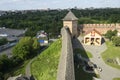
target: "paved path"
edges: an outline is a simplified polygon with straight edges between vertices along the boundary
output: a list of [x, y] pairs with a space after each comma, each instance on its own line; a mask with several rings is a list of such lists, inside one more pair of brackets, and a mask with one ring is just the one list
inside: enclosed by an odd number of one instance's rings
[[[112, 67], [105, 64], [101, 56], [101, 53], [105, 51], [107, 48], [105, 44], [105, 43], [100, 46], [91, 46], [80, 44], [80, 46], [77, 45], [79, 45], [78, 42], [74, 42], [73, 45], [74, 43], [73, 47], [79, 47], [86, 50], [87, 51], [91, 52], [93, 56], [94, 57], [89, 60], [91, 61], [97, 65], [98, 66], [102, 68], [102, 72], [99, 72], [100, 76], [102, 80], [112, 80], [113, 78], [120, 77], [120, 70]], [[80, 37], [78, 39], [81, 43], [82, 38]], [[75, 46], [76, 45], [78, 46]]]
[[25, 74], [27, 78], [28, 76], [28, 79], [31, 75], [31, 68], [30, 70], [31, 63], [38, 57], [33, 58], [28, 64], [27, 63]]
[[[27, 65], [25, 71], [25, 76], [29, 78], [29, 77], [33, 76], [31, 74], [31, 69], [30, 68], [31, 64], [37, 57], [37, 56], [33, 58]], [[40, 49], [40, 53], [43, 51], [47, 48], [49, 47], [47, 46], [41, 50]]]

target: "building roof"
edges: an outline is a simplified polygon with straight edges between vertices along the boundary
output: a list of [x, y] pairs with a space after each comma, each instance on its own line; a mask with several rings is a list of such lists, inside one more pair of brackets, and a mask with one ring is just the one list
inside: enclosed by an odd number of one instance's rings
[[64, 20], [78, 20], [78, 19], [70, 10], [67, 15], [62, 19]]
[[93, 31], [94, 31], [101, 36], [103, 35], [98, 31], [96, 29], [92, 29], [88, 31], [84, 34], [86, 35]]
[[0, 34], [5, 34], [9, 36], [14, 36], [12, 35], [17, 36], [19, 36], [25, 33], [25, 30], [12, 29], [5, 28], [4, 30], [4, 28], [0, 28]]
[[0, 39], [3, 38], [7, 38], [8, 41], [13, 41], [18, 39], [18, 37], [22, 36], [22, 34], [23, 36], [26, 30], [12, 29], [4, 28], [0, 28]]

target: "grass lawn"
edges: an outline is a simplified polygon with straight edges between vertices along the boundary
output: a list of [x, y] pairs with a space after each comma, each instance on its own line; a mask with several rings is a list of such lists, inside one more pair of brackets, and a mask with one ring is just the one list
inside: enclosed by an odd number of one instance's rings
[[120, 78], [115, 78], [112, 80], [120, 80]]
[[79, 48], [75, 48], [77, 49], [74, 49], [74, 53], [79, 54], [81, 54], [82, 57], [88, 58], [92, 58], [93, 57], [91, 53], [87, 51], [83, 50]]
[[32, 62], [31, 69], [33, 77], [34, 75], [36, 79], [37, 77], [37, 80], [56, 80], [57, 75], [57, 71], [59, 60], [61, 49], [61, 44], [62, 46], [61, 41], [62, 40], [59, 40], [57, 41], [52, 44], [44, 51], [37, 57], [39, 58], [36, 58], [36, 60]]
[[120, 47], [116, 47], [111, 43], [113, 42], [107, 41], [106, 44], [108, 48], [105, 52], [102, 53], [102, 57], [106, 64], [110, 65], [110, 66], [120, 69], [120, 66], [119, 65], [107, 62], [107, 59], [116, 59], [117, 56], [120, 60]]
[[10, 70], [4, 75], [6, 79], [11, 76], [16, 76], [20, 74], [24, 74], [23, 75], [25, 74], [25, 70], [26, 66], [29, 62], [31, 60], [28, 60], [26, 61], [22, 64], [20, 66], [13, 68], [15, 69]]

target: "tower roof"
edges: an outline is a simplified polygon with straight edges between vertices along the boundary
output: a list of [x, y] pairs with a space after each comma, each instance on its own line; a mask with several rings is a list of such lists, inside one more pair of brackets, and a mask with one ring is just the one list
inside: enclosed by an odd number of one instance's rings
[[78, 20], [78, 19], [70, 10], [67, 15], [62, 19], [64, 20]]

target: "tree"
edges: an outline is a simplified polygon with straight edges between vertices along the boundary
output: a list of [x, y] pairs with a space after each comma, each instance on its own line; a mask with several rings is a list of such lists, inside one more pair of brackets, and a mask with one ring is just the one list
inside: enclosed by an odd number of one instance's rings
[[9, 41], [5, 38], [1, 38], [3, 39], [0, 39], [0, 45], [3, 45], [7, 43]]
[[31, 51], [32, 45], [31, 46], [32, 42], [32, 38], [30, 37], [24, 37], [26, 38], [22, 38], [16, 46], [14, 47], [12, 51], [13, 51], [13, 56], [16, 56], [24, 60], [28, 58], [28, 54], [29, 56]]
[[11, 68], [11, 61], [8, 57], [7, 55], [1, 55], [0, 58], [1, 64], [1, 68], [2, 70], [1, 71], [3, 72], [10, 68]]
[[113, 44], [116, 46], [120, 46], [120, 37], [114, 36], [112, 39]]
[[33, 53], [34, 55], [36, 51], [37, 52], [40, 46], [39, 44], [38, 46], [38, 42], [36, 38], [27, 37], [23, 37], [25, 38], [22, 38], [19, 42], [13, 49], [13, 56], [19, 57], [20, 58], [24, 60], [29, 58]]
[[0, 80], [3, 80], [3, 74], [4, 73], [0, 72]]
[[3, 63], [0, 59], [0, 71], [1, 71], [3, 67]]
[[110, 41], [113, 35], [112, 30], [108, 30], [106, 34], [105, 33], [105, 37], [109, 39]]
[[118, 31], [116, 29], [112, 32], [114, 37], [115, 36], [116, 36]]
[[105, 37], [109, 39], [110, 41], [112, 38], [112, 37], [117, 35], [117, 30], [111, 31], [113, 30], [108, 30], [106, 34], [105, 33]]
[[33, 50], [36, 51], [38, 51], [40, 49], [40, 45], [37, 38], [33, 38], [33, 42], [34, 40], [32, 47], [33, 45]]

